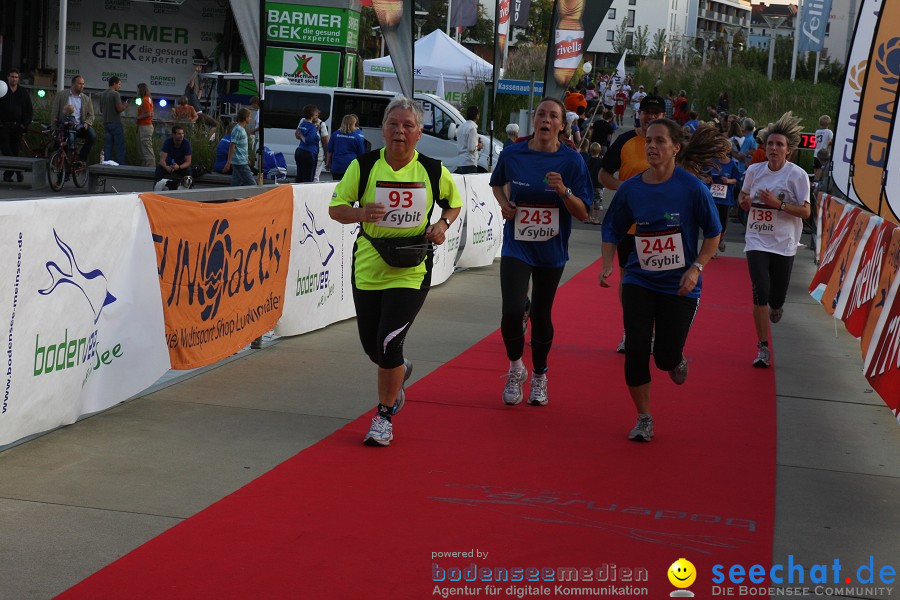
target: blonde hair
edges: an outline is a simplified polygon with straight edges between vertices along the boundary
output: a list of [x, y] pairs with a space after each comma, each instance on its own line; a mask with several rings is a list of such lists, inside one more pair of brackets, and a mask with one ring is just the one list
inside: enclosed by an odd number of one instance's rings
[[354, 114], [351, 113], [344, 116], [342, 119], [339, 131], [346, 134], [352, 133], [357, 127], [358, 121], [358, 117]]
[[787, 141], [789, 152], [798, 148], [802, 130], [800, 117], [794, 116], [790, 110], [779, 118], [775, 123], [768, 126], [768, 136], [776, 134], [784, 136]]
[[731, 149], [731, 141], [715, 127], [705, 124], [701, 124], [687, 142], [682, 137], [683, 127], [671, 119], [662, 118], [651, 121], [648, 126], [659, 125], [666, 127], [670, 140], [681, 147], [675, 157], [676, 164], [696, 176], [706, 167], [714, 167], [728, 159]]
[[75, 113], [75, 107], [71, 104], [66, 104], [63, 109], [63, 112], [68, 115], [71, 115]]
[[822, 115], [819, 119], [818, 123], [820, 127], [824, 129], [829, 127], [831, 123], [831, 119], [830, 116], [826, 115]]
[[600, 144], [596, 142], [592, 142], [589, 148], [589, 149], [591, 156], [598, 156], [600, 153], [602, 148]]

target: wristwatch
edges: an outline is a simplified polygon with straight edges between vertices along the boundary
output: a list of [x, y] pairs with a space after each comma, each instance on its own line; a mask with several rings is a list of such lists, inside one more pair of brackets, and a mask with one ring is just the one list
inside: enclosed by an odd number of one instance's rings
[[443, 221], [447, 226], [448, 230], [449, 229], [451, 225], [451, 221], [447, 218], [445, 217], [443, 217], [439, 219], [439, 221]]
[[565, 195], [566, 197], [574, 195], [573, 194], [571, 188], [568, 188], [568, 186], [565, 190]]
[[692, 266], [697, 268], [700, 273], [702, 273], [704, 266], [704, 265], [698, 262], [694, 262], [692, 265]]
[[780, 206], [779, 209], [781, 211], [783, 211], [786, 203], [782, 201]]

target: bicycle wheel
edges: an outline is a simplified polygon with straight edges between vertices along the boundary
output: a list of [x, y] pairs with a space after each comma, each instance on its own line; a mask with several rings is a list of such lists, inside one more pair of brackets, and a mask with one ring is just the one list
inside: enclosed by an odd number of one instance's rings
[[65, 181], [66, 167], [66, 158], [62, 152], [58, 151], [52, 154], [49, 160], [48, 169], [48, 173], [49, 185], [53, 191], [59, 191], [62, 187]]
[[74, 185], [78, 188], [84, 188], [88, 179], [88, 173], [87, 164], [83, 161], [77, 158], [72, 162], [70, 164], [70, 171]]

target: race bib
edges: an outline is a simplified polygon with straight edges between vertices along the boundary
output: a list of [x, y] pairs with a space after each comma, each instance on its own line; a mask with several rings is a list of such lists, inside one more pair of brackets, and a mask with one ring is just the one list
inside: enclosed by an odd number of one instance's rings
[[386, 182], [381, 181], [376, 182], [375, 201], [383, 204], [387, 212], [377, 224], [382, 227], [393, 228], [410, 228], [419, 226], [424, 222], [427, 209], [427, 190], [425, 182]]
[[715, 198], [727, 198], [727, 184], [717, 184], [715, 183], [710, 186], [711, 195]]
[[686, 266], [685, 262], [682, 237], [679, 231], [673, 232], [669, 231], [660, 233], [636, 233], [635, 241], [637, 254], [641, 268], [650, 271], [664, 271], [682, 268]]
[[751, 205], [748, 221], [748, 229], [757, 233], [764, 234], [770, 234], [774, 233], [778, 217], [776, 209], [768, 207], [762, 207]]
[[559, 234], [560, 228], [560, 222], [559, 207], [522, 206], [517, 206], [514, 233], [514, 240], [521, 241], [541, 242], [549, 240]]

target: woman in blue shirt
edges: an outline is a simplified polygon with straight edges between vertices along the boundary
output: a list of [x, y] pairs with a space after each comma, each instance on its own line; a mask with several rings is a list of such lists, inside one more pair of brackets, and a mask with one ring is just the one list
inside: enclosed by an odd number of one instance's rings
[[507, 406], [520, 403], [523, 396], [522, 387], [527, 377], [527, 370], [522, 360], [524, 345], [523, 323], [529, 280], [532, 284], [530, 312], [532, 326], [531, 349], [534, 373], [532, 377], [528, 404], [547, 405], [547, 358], [553, 341], [552, 304], [568, 255], [568, 244], [573, 218], [584, 222], [592, 205], [593, 190], [585, 161], [577, 152], [560, 142], [559, 135], [566, 125], [564, 105], [558, 99], [544, 98], [536, 109], [533, 122], [534, 135], [530, 139], [505, 147], [489, 182], [505, 220], [500, 270], [502, 305], [501, 331], [510, 365], [502, 397]]
[[718, 245], [718, 252], [724, 252], [726, 247], [724, 236], [727, 228], [729, 211], [734, 204], [734, 189], [740, 177], [737, 161], [733, 159], [727, 159], [704, 170], [700, 178], [709, 188], [718, 212], [719, 219], [722, 227], [722, 233]]
[[[617, 245], [632, 225], [636, 224], [635, 251], [630, 254], [625, 268], [622, 289], [623, 317], [627, 342], [625, 346], [625, 380], [638, 414], [637, 424], [628, 435], [632, 441], [649, 442], [653, 435], [653, 421], [650, 411], [650, 359], [651, 353], [658, 368], [668, 372], [676, 384], [684, 384], [689, 368], [682, 352], [699, 302], [702, 270], [716, 250], [721, 228], [710, 191], [696, 176], [704, 166], [725, 159], [731, 143], [713, 127], [700, 127], [687, 145], [682, 142], [682, 127], [669, 119], [658, 119], [650, 123], [645, 140], [645, 152], [650, 168], [623, 183], [614, 197], [603, 224], [603, 270], [600, 276], [600, 286], [608, 288], [607, 278], [612, 274]], [[699, 250], [697, 239], [702, 228], [704, 240]], [[676, 166], [676, 156], [689, 170]]]
[[329, 138], [326, 150], [326, 168], [331, 172], [333, 181], [340, 181], [351, 162], [359, 156], [365, 153], [365, 143], [362, 131], [358, 129], [358, 118], [354, 113], [343, 116], [340, 129]]
[[318, 155], [320, 140], [318, 129], [318, 121], [319, 109], [313, 104], [304, 106], [303, 113], [304, 117], [299, 123], [295, 132], [295, 136], [300, 142], [295, 152], [295, 161], [297, 172], [296, 183], [313, 182]]

